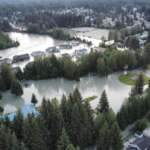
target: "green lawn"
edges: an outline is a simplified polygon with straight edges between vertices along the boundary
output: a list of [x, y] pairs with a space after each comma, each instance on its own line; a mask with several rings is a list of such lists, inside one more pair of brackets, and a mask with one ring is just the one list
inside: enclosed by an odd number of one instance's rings
[[[136, 79], [137, 78], [139, 74], [135, 73], [130, 73], [126, 74], [123, 74], [119, 76], [119, 81], [127, 85], [135, 85]], [[150, 79], [150, 78], [143, 74], [144, 79], [144, 83], [147, 84], [148, 84], [148, 82]]]

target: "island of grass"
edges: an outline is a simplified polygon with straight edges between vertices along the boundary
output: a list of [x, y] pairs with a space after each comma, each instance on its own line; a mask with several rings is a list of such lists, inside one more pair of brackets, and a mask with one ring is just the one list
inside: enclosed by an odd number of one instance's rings
[[2, 33], [0, 33], [0, 50], [1, 50], [9, 48], [18, 46], [20, 44], [16, 41], [14, 41], [9, 38], [9, 36]]
[[[126, 73], [128, 74], [123, 74], [119, 76], [119, 81], [127, 85], [131, 85], [132, 86], [133, 84], [134, 86], [139, 75], [139, 73]], [[150, 79], [150, 78], [143, 74], [141, 75], [143, 75], [144, 83], [144, 84], [148, 84], [148, 83]]]
[[96, 96], [91, 96], [86, 98], [85, 97], [84, 101], [90, 102], [96, 99], [98, 97]]

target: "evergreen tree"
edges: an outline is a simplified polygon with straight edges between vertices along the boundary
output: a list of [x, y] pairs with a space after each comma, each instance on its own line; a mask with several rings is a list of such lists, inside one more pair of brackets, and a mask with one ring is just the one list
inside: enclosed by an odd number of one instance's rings
[[149, 28], [148, 34], [147, 43], [150, 43], [150, 30]]
[[0, 75], [0, 91], [4, 91], [7, 90], [5, 83], [2, 77]]
[[107, 96], [105, 90], [104, 90], [101, 96], [101, 97], [98, 108], [97, 108], [99, 112], [104, 113], [109, 111], [109, 102], [108, 104]]
[[32, 94], [31, 103], [35, 105], [36, 105], [38, 101], [35, 95], [36, 94]]
[[19, 67], [15, 75], [16, 75], [16, 77], [20, 82], [23, 78], [23, 73], [21, 69], [19, 68], [21, 67]]
[[14, 119], [12, 127], [18, 139], [22, 140], [23, 139], [24, 129], [24, 123], [23, 116], [19, 110], [18, 112]]
[[4, 109], [1, 105], [0, 108], [0, 114], [4, 112]]
[[83, 131], [83, 128], [85, 127], [83, 127], [81, 114], [79, 106], [76, 104], [75, 103], [72, 109], [71, 118], [71, 119], [69, 134], [70, 139], [74, 145], [79, 145], [80, 147], [83, 143], [83, 136], [82, 138], [83, 134], [82, 135]]
[[82, 97], [80, 92], [79, 92], [78, 88], [76, 88], [73, 93], [73, 98], [77, 103], [78, 101], [81, 102], [82, 101]]
[[20, 150], [28, 150], [28, 149], [23, 142], [22, 144], [21, 142], [20, 146]]
[[34, 117], [29, 115], [25, 123], [24, 128], [24, 141], [29, 150], [47, 150], [47, 147], [43, 137], [42, 138], [42, 133], [37, 122], [38, 121], [35, 121]]
[[19, 96], [23, 95], [23, 90], [21, 85], [19, 81], [17, 80], [13, 80], [11, 86], [11, 93], [17, 95], [15, 96]]
[[148, 87], [150, 90], [150, 79], [148, 82]]
[[136, 94], [141, 94], [139, 95], [143, 94], [144, 82], [143, 75], [141, 73], [136, 81], [135, 86], [135, 90]]
[[62, 130], [62, 135], [61, 135], [59, 140], [57, 144], [57, 150], [66, 150], [66, 149], [70, 143], [69, 137], [68, 136], [64, 128]]
[[7, 128], [4, 126], [0, 126], [0, 149], [3, 150], [19, 150], [19, 143], [18, 145], [19, 142], [16, 137], [14, 133], [12, 134], [11, 130]]
[[149, 43], [145, 45], [144, 50], [144, 54], [145, 58], [144, 56], [145, 61], [144, 59], [145, 64], [149, 63], [150, 62], [149, 58], [150, 54], [150, 43]]
[[94, 143], [94, 139], [95, 141], [94, 136], [95, 133], [94, 126], [95, 128], [94, 124], [94, 120], [93, 111], [89, 103], [90, 102], [85, 102], [84, 107], [83, 105], [84, 111], [84, 116], [85, 122], [84, 120], [85, 127], [85, 131], [84, 136], [86, 137], [86, 141], [87, 147], [93, 145]]
[[11, 144], [10, 142], [11, 146], [11, 150], [20, 150], [19, 145], [19, 143], [15, 134], [13, 132], [11, 139]]
[[1, 77], [4, 83], [3, 87], [4, 89], [4, 85], [7, 90], [11, 87], [11, 83], [14, 77], [11, 71], [11, 69], [9, 65], [3, 65], [1, 69]]
[[52, 99], [54, 100], [48, 101], [44, 100], [42, 104], [41, 113], [41, 117], [44, 121], [44, 123], [47, 128], [50, 132], [50, 137], [51, 141], [50, 146], [52, 149], [56, 149], [56, 146], [59, 138], [61, 134], [64, 123], [63, 121], [63, 117], [60, 109], [58, 103], [57, 99]]
[[114, 122], [111, 128], [111, 132], [110, 130], [111, 134], [110, 136], [111, 138], [111, 142], [112, 150], [121, 150], [122, 148], [122, 138], [120, 132], [120, 130], [118, 126], [117, 122]]
[[107, 122], [105, 122], [102, 127], [99, 131], [99, 136], [97, 142], [97, 150], [110, 150], [110, 130]]
[[2, 98], [2, 94], [0, 92], [0, 101]]
[[65, 150], [80, 150], [79, 147], [75, 148], [71, 143], [70, 146], [69, 144]]

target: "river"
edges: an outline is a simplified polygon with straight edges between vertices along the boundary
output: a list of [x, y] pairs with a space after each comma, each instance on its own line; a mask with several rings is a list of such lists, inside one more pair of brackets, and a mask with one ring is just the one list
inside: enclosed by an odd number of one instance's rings
[[[29, 87], [25, 87], [23, 86], [24, 93], [21, 98], [13, 95], [8, 91], [4, 93], [3, 94], [3, 99], [1, 103], [1, 104], [4, 108], [4, 113], [8, 113], [13, 112], [20, 108], [20, 107], [25, 105], [30, 104], [32, 92], [33, 93], [37, 96], [38, 101], [38, 105], [40, 105], [43, 97], [45, 97], [49, 99], [57, 97], [56, 98], [60, 101], [63, 94], [67, 95], [73, 91], [76, 87], [78, 87], [84, 99], [85, 98], [91, 96], [97, 96], [97, 98], [93, 101], [91, 103], [92, 108], [96, 108], [97, 105], [99, 101], [99, 98], [103, 90], [105, 89], [107, 93], [110, 106], [116, 113], [120, 108], [125, 99], [128, 95], [131, 89], [131, 87], [123, 84], [118, 81], [118, 77], [120, 73], [116, 73], [111, 75], [106, 78], [101, 78], [97, 76], [90, 76], [82, 77], [79, 82], [66, 80], [61, 78], [59, 79], [44, 80], [36, 81], [30, 81], [30, 85]], [[58, 41], [48, 36], [42, 35], [38, 35], [22, 33], [15, 33], [13, 32], [8, 34], [12, 39], [17, 40], [20, 42], [20, 46], [16, 48], [11, 48], [6, 50], [0, 51], [0, 55], [4, 58], [12, 58], [14, 55], [26, 53], [30, 53], [34, 51], [45, 51], [46, 48], [51, 46], [55, 46], [60, 44], [64, 42], [65, 41]], [[26, 63], [21, 63], [16, 65], [22, 66], [26, 65], [24, 64]]]

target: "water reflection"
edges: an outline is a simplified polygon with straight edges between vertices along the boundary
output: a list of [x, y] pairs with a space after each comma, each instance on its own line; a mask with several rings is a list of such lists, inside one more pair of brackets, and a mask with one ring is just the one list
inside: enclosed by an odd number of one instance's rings
[[100, 96], [103, 90], [105, 89], [108, 95], [109, 102], [114, 111], [117, 112], [121, 106], [124, 100], [128, 95], [130, 91], [131, 87], [123, 85], [123, 84], [118, 81], [118, 75], [120, 74], [114, 74], [106, 78], [101, 78], [97, 76], [89, 77], [91, 76], [83, 77], [81, 78], [80, 82], [73, 81], [69, 81], [65, 79], [57, 79], [47, 80], [35, 81], [31, 81], [31, 84], [28, 88], [24, 87], [24, 94], [20, 99], [14, 96], [13, 96], [7, 92], [7, 93], [3, 95], [5, 109], [7, 109], [7, 107], [6, 107], [8, 104], [12, 106], [12, 110], [14, 106], [18, 108], [23, 105], [30, 104], [32, 93], [36, 94], [36, 95], [38, 99], [38, 105], [40, 105], [42, 101], [43, 97], [50, 99], [57, 97], [60, 101], [63, 94], [68, 95], [77, 87], [78, 87], [84, 99], [85, 98], [91, 96], [97, 96], [97, 99], [91, 102], [91, 106], [94, 108], [96, 107], [99, 101]]

